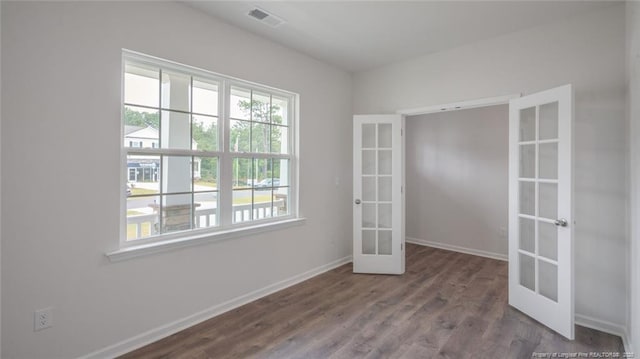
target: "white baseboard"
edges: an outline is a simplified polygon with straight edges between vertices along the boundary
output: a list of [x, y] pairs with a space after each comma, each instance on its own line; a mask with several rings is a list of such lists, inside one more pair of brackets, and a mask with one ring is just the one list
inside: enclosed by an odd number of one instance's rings
[[486, 251], [453, 245], [436, 242], [410, 237], [406, 237], [406, 242], [431, 247], [474, 255], [504, 261], [508, 261], [508, 255], [502, 254]]
[[310, 270], [273, 284], [238, 297], [165, 325], [153, 329], [126, 340], [98, 350], [81, 357], [86, 359], [93, 358], [113, 358], [124, 354], [166, 337], [204, 321], [251, 302], [273, 293], [294, 285], [352, 261], [352, 256], [348, 256]]
[[627, 353], [633, 352], [629, 342], [628, 331], [626, 327], [622, 325], [579, 314], [577, 312], [575, 315], [575, 324], [585, 327], [621, 337], [625, 350]]

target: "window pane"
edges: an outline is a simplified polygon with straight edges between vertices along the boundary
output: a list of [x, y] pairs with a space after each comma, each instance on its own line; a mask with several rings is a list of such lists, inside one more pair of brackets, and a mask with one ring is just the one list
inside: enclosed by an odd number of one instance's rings
[[251, 92], [248, 90], [235, 87], [232, 87], [230, 93], [230, 117], [237, 119], [250, 120], [251, 106]]
[[124, 106], [124, 147], [139, 148], [155, 148], [159, 147], [159, 115], [158, 111], [140, 107], [128, 106]]
[[194, 168], [193, 172], [194, 184], [194, 191], [210, 191], [218, 189], [218, 176], [219, 170], [217, 157], [194, 157]]
[[278, 187], [273, 189], [273, 215], [274, 217], [278, 216], [282, 216], [290, 214], [290, 187]]
[[133, 240], [152, 236], [157, 234], [158, 217], [156, 212], [154, 212], [153, 205], [157, 206], [160, 201], [160, 197], [156, 195], [154, 196], [150, 196], [130, 198], [127, 199], [127, 211], [126, 216], [127, 220], [126, 235], [127, 240]]
[[289, 124], [288, 117], [288, 99], [274, 96], [272, 98], [272, 120], [271, 118], [272, 123], [281, 125], [285, 125], [285, 126]]
[[194, 115], [192, 118], [192, 134], [193, 138], [192, 145], [192, 149], [204, 151], [218, 151], [218, 117], [213, 117], [198, 115]]
[[289, 159], [273, 159], [273, 167], [272, 171], [274, 187], [283, 186], [289, 186]]
[[244, 158], [234, 158], [232, 167], [233, 188], [251, 188], [254, 183], [254, 179], [252, 173], [252, 160]]
[[171, 193], [190, 192], [192, 187], [192, 156], [162, 156], [162, 193]]
[[273, 188], [263, 188], [255, 188], [253, 195], [253, 219], [256, 220], [260, 219], [269, 218], [273, 216]]
[[193, 95], [192, 112], [202, 114], [214, 116], [218, 116], [218, 84], [213, 82], [208, 82], [204, 80], [199, 80], [193, 79], [192, 94]]
[[239, 152], [249, 152], [250, 148], [251, 122], [246, 121], [230, 120], [230, 142], [229, 146], [230, 151]]
[[194, 228], [205, 228], [219, 225], [218, 204], [218, 192], [206, 192], [204, 193], [194, 193], [194, 199], [195, 203]]
[[163, 109], [167, 109], [183, 111], [190, 111], [190, 106], [191, 98], [190, 93], [191, 81], [191, 77], [187, 75], [165, 71], [162, 71], [161, 101]]
[[254, 167], [253, 170], [253, 176], [256, 181], [253, 188], [260, 189], [269, 189], [269, 190], [273, 187], [272, 170], [272, 163], [271, 159], [254, 159], [253, 162]]
[[159, 107], [159, 69], [136, 64], [125, 63], [124, 86], [124, 102], [128, 104], [155, 107]]
[[270, 137], [269, 124], [252, 122], [251, 125], [251, 136], [252, 140], [251, 147], [251, 152], [256, 153], [265, 153], [269, 152], [269, 141]]
[[192, 229], [192, 221], [193, 216], [192, 209], [192, 194], [177, 194], [175, 195], [166, 195], [162, 196], [161, 215], [161, 233], [166, 233], [178, 231], [182, 231]]
[[131, 195], [147, 195], [157, 193], [159, 193], [160, 165], [160, 156], [138, 155], [127, 155], [127, 181], [130, 187]]
[[252, 116], [251, 120], [258, 122], [270, 122], [271, 112], [270, 95], [254, 91], [252, 98]]
[[252, 197], [253, 189], [245, 189], [243, 190], [233, 190], [233, 200], [232, 219], [233, 223], [238, 223], [252, 220]]
[[167, 111], [162, 111], [161, 116], [161, 120], [160, 143], [162, 148], [181, 149], [190, 149], [193, 145], [191, 141], [191, 131], [190, 116], [186, 113]]
[[289, 153], [288, 140], [288, 127], [279, 126], [275, 126], [271, 125], [271, 153], [276, 153], [287, 154]]

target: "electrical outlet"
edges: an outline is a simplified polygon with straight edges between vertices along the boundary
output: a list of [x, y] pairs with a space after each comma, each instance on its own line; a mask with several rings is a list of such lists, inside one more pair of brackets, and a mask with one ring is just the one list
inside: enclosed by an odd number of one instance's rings
[[49, 308], [41, 309], [34, 312], [34, 331], [39, 331], [53, 326], [53, 308]]

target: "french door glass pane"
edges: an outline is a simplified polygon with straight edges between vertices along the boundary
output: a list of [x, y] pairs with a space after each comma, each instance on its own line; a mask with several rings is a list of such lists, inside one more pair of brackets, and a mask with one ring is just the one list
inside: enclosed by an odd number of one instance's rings
[[362, 177], [362, 200], [365, 201], [376, 201], [375, 177]]
[[546, 262], [542, 260], [538, 260], [539, 280], [539, 290], [540, 294], [552, 300], [557, 302], [558, 285], [557, 266], [553, 264]]
[[392, 146], [392, 125], [390, 124], [379, 124], [378, 127], [378, 148], [391, 148]]
[[383, 255], [392, 255], [392, 231], [388, 230], [378, 230], [378, 254]]
[[557, 216], [557, 184], [553, 183], [539, 183], [539, 216], [544, 218], [556, 220]]
[[557, 260], [557, 227], [553, 224], [546, 222], [539, 221], [538, 223], [539, 243], [538, 241], [539, 249], [539, 255], [552, 260]]
[[539, 140], [558, 139], [558, 102], [551, 103], [545, 104], [539, 107]]
[[520, 249], [533, 253], [535, 253], [535, 221], [531, 219], [527, 218], [519, 218], [520, 244]]
[[376, 228], [376, 203], [362, 203], [362, 228]]
[[521, 285], [526, 287], [535, 292], [535, 261], [533, 257], [520, 253], [519, 256], [519, 268], [520, 276], [519, 281]]
[[558, 173], [558, 143], [540, 143], [539, 146], [539, 178], [544, 179], [557, 179]]
[[376, 254], [375, 242], [376, 240], [376, 231], [374, 230], [363, 230], [362, 233], [362, 253], [365, 254]]
[[519, 181], [519, 190], [520, 214], [535, 215], [535, 183], [531, 182]]
[[376, 151], [374, 150], [363, 150], [362, 153], [362, 174], [367, 175], [371, 175], [376, 174]]
[[519, 141], [531, 141], [535, 140], [535, 114], [536, 108], [534, 107], [524, 109], [520, 110], [520, 132]]
[[392, 201], [392, 177], [378, 177], [378, 200], [381, 201]]
[[191, 96], [190, 92], [191, 84], [191, 76], [167, 71], [162, 71], [162, 77], [161, 102], [163, 110], [164, 109], [183, 111], [190, 111]]
[[535, 178], [535, 144], [529, 144], [527, 145], [520, 145], [520, 163], [519, 167], [520, 169], [519, 174], [521, 178]]
[[378, 204], [378, 224], [379, 228], [391, 228], [392, 220], [392, 205], [390, 204]]
[[376, 130], [376, 125], [374, 124], [363, 124], [362, 127], [362, 147], [365, 148], [375, 148], [376, 146], [376, 140], [375, 136]]
[[390, 150], [379, 150], [378, 153], [379, 160], [378, 167], [378, 174], [389, 175], [391, 174], [392, 168], [392, 151]]

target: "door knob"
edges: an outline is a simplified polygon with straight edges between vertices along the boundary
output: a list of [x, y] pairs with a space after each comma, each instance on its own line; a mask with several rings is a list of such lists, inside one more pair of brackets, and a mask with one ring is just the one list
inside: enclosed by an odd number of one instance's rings
[[568, 224], [567, 220], [562, 218], [554, 221], [554, 224], [557, 226], [566, 227]]
[[358, 205], [362, 202], [361, 201], [360, 199], [355, 199], [354, 203]]

